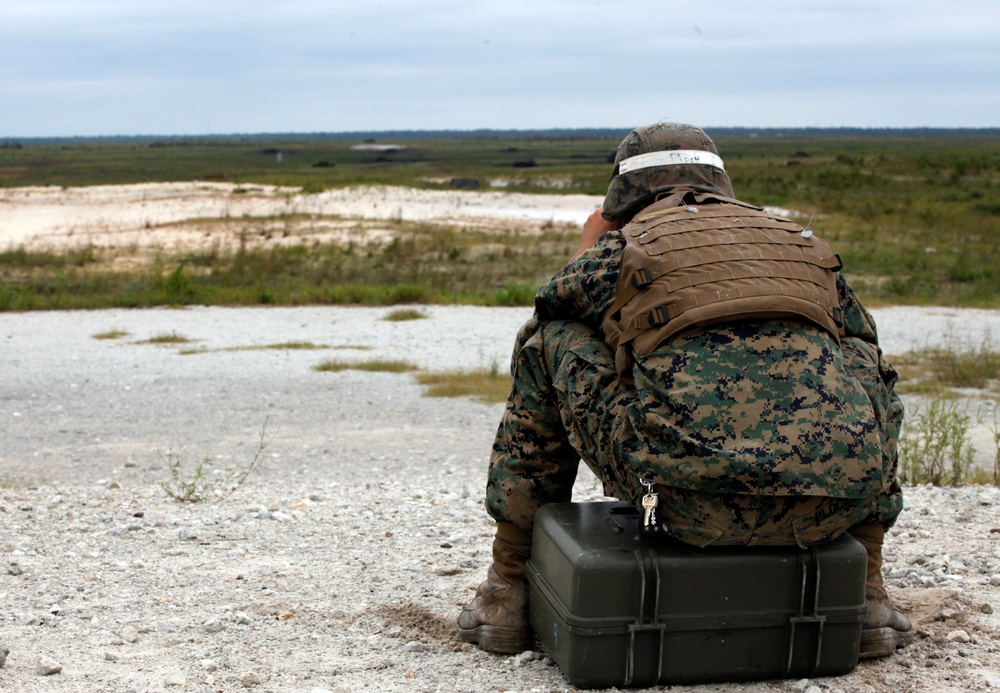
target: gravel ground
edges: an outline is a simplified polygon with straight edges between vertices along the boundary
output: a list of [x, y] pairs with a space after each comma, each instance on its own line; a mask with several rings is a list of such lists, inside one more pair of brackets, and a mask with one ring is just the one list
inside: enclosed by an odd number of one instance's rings
[[[400, 323], [381, 320], [388, 310], [371, 308], [193, 309], [0, 314], [4, 383], [0, 395], [0, 642], [10, 651], [0, 672], [0, 689], [15, 691], [365, 691], [562, 691], [569, 687], [552, 662], [539, 653], [500, 658], [455, 641], [453, 620], [486, 571], [491, 533], [482, 504], [488, 453], [501, 407], [459, 399], [430, 399], [407, 374], [314, 371], [322, 360], [404, 359], [430, 370], [506, 367], [515, 331], [529, 313], [523, 309], [430, 307], [427, 319]], [[918, 640], [900, 656], [862, 663], [851, 675], [811, 680], [689, 687], [693, 691], [968, 691], [1000, 685], [1000, 491], [990, 487], [908, 489], [907, 506], [885, 552], [888, 584], [918, 626]], [[224, 503], [182, 504], [170, 499], [159, 485], [168, 472], [161, 454], [171, 451], [222, 466], [252, 460], [266, 420], [265, 466]], [[978, 344], [1000, 325], [1000, 312], [894, 309], [875, 311], [887, 353], [931, 344], [931, 335]], [[598, 499], [600, 489], [590, 474], [580, 475], [577, 499]], [[160, 346], [141, 342], [167, 333], [193, 340], [193, 344]], [[255, 348], [291, 342], [311, 342], [322, 349]], [[92, 337], [112, 329], [129, 333], [114, 341]]]

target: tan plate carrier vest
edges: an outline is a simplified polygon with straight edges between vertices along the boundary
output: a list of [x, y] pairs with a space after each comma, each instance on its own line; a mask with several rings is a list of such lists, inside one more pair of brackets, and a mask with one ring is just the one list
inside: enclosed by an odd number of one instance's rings
[[604, 316], [602, 327], [606, 340], [616, 351], [616, 365], [621, 376], [630, 376], [632, 354], [646, 355], [682, 330], [736, 320], [802, 318], [827, 330], [837, 340], [842, 332], [835, 277], [842, 264], [826, 242], [791, 221], [774, 216], [757, 207], [730, 198], [681, 191], [644, 209], [622, 230], [626, 241], [614, 300]]

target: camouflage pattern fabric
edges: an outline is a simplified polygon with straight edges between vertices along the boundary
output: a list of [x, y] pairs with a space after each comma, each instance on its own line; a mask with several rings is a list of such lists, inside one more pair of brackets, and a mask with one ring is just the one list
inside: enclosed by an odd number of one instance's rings
[[[690, 164], [646, 168], [612, 177], [603, 207], [603, 217], [609, 221], [623, 219], [653, 201], [658, 194], [671, 192], [678, 185], [731, 198], [734, 194], [731, 182], [725, 171], [708, 165]], [[692, 125], [670, 122], [661, 122], [634, 130], [625, 137], [617, 149], [615, 159], [616, 169], [622, 161], [645, 153], [680, 149], [702, 151], [718, 155], [718, 151], [713, 141], [703, 130]]]
[[742, 322], [682, 333], [634, 364], [632, 381], [619, 381], [613, 355], [598, 329], [604, 309], [612, 302], [623, 239], [619, 232], [611, 232], [539, 289], [534, 317], [520, 330], [512, 362], [513, 385], [491, 455], [486, 507], [493, 518], [531, 531], [535, 511], [542, 503], [568, 501], [581, 458], [603, 482], [607, 495], [636, 502], [641, 494], [640, 476], [655, 482], [666, 532], [690, 544], [812, 544], [835, 536], [853, 524], [876, 521], [891, 525], [902, 508], [902, 496], [896, 480], [896, 444], [904, 411], [893, 389], [897, 374], [881, 355], [874, 323], [842, 276], [837, 288], [845, 315], [845, 336], [840, 347], [821, 329], [798, 321]]

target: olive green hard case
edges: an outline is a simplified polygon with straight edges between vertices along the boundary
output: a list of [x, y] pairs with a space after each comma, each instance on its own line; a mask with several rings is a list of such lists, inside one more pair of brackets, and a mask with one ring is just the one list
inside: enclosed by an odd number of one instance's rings
[[847, 533], [830, 542], [804, 550], [796, 547], [725, 547], [701, 549], [670, 540], [649, 540], [638, 537], [638, 511], [626, 502], [603, 502], [547, 504], [536, 513], [532, 553], [527, 565], [530, 622], [545, 649], [571, 684], [586, 688], [626, 687], [836, 675], [849, 672], [857, 665], [861, 630], [867, 605], [865, 598], [866, 551]]

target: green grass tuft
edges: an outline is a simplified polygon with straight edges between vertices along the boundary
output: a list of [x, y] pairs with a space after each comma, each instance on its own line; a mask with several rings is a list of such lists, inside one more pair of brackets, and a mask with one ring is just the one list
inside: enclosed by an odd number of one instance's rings
[[940, 397], [953, 397], [958, 395], [957, 389], [970, 389], [983, 390], [986, 394], [1000, 392], [1000, 351], [994, 350], [988, 339], [976, 348], [954, 348], [924, 349], [894, 357], [890, 359], [900, 372], [901, 376], [897, 388], [901, 393], [930, 395]]
[[479, 401], [492, 404], [506, 401], [511, 388], [511, 378], [507, 373], [501, 374], [494, 370], [485, 371], [466, 371], [439, 373], [420, 373], [416, 375], [417, 382], [427, 388], [426, 395], [433, 397], [471, 397]]
[[156, 335], [146, 340], [139, 341], [135, 344], [171, 345], [184, 344], [191, 343], [192, 340], [175, 332]]
[[227, 347], [222, 351], [260, 351], [277, 350], [281, 351], [288, 350], [322, 350], [330, 348], [328, 345], [317, 344], [306, 341], [290, 341], [280, 343], [261, 345]]
[[408, 362], [397, 360], [375, 360], [356, 362], [351, 362], [335, 360], [328, 360], [314, 366], [314, 370], [322, 372], [337, 372], [347, 370], [357, 370], [371, 372], [403, 373], [417, 370], [418, 367]]
[[118, 330], [110, 330], [108, 331], [95, 334], [91, 337], [97, 340], [113, 340], [123, 338], [129, 336], [128, 331]]
[[410, 321], [414, 320], [427, 319], [428, 315], [420, 310], [407, 308], [403, 309], [398, 309], [388, 313], [385, 317], [381, 318], [386, 321], [395, 322]]

